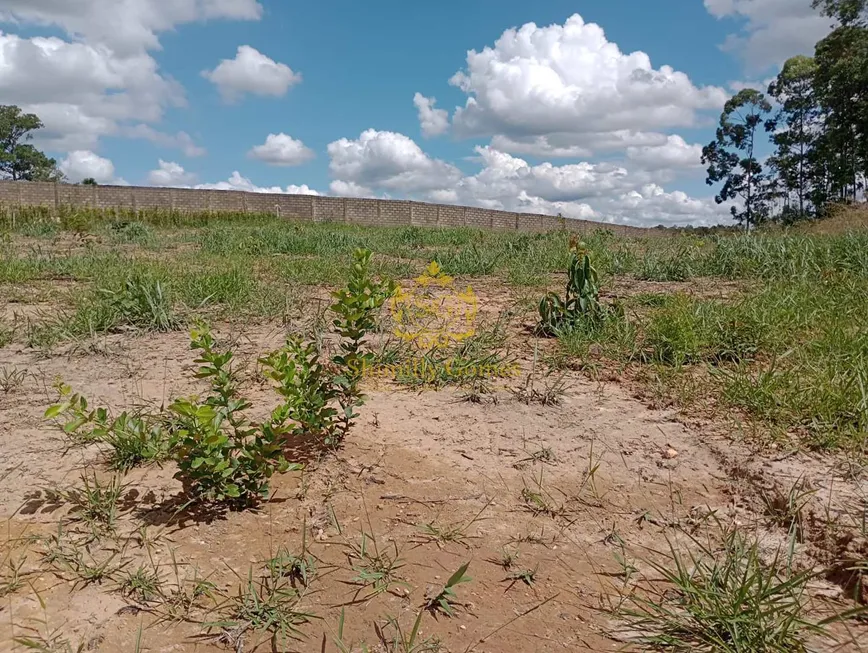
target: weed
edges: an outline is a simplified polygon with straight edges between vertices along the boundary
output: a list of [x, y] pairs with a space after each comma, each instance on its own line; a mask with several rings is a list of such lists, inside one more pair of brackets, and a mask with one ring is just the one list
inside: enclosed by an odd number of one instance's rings
[[367, 598], [391, 591], [393, 587], [398, 586], [409, 588], [408, 584], [399, 577], [398, 572], [404, 567], [404, 562], [400, 557], [399, 549], [396, 542], [391, 543], [393, 551], [381, 550], [375, 537], [362, 532], [361, 545], [351, 545], [348, 555], [352, 570], [357, 574], [350, 581], [362, 586], [371, 588], [371, 593]]
[[[364, 642], [356, 644], [346, 641], [344, 632], [345, 624], [345, 609], [342, 607], [340, 616], [338, 620], [337, 630], [331, 639], [337, 648], [339, 653], [370, 653], [370, 650]], [[322, 649], [325, 650], [325, 641], [323, 641]]]
[[317, 571], [315, 559], [305, 551], [307, 547], [303, 546], [303, 550], [300, 556], [293, 555], [289, 550], [282, 547], [278, 549], [277, 554], [265, 562], [272, 579], [289, 579], [291, 583], [301, 585], [306, 588], [310, 586]]
[[798, 541], [803, 543], [805, 535], [805, 520], [804, 511], [817, 491], [806, 487], [806, 482], [799, 478], [785, 494], [776, 488], [770, 493], [762, 491], [760, 495], [765, 507], [765, 513], [775, 524], [788, 530], [791, 535]]
[[18, 370], [15, 366], [9, 367], [3, 366], [0, 370], [0, 392], [7, 395], [16, 390], [22, 385], [26, 376], [26, 370]]
[[216, 595], [216, 586], [206, 578], [200, 577], [198, 568], [194, 567], [191, 575], [187, 573], [181, 574], [181, 566], [177, 561], [174, 549], [170, 549], [173, 578], [171, 589], [167, 589], [166, 584], [161, 584], [161, 588], [159, 606], [157, 610], [161, 617], [173, 621], [178, 621], [188, 619], [193, 610], [201, 607], [201, 603], [203, 599], [213, 600]]
[[83, 397], [73, 393], [68, 385], [57, 383], [62, 402], [52, 406], [45, 412], [45, 417], [52, 419], [63, 417], [67, 420], [61, 426], [64, 433], [75, 441], [85, 443], [97, 441], [110, 446], [109, 463], [114, 470], [125, 472], [137, 466], [151, 462], [160, 462], [168, 457], [169, 441], [158, 419], [140, 412], [129, 413], [125, 411], [116, 418], [112, 418], [108, 410], [103, 408], [88, 411], [88, 401]]
[[494, 500], [492, 499], [483, 506], [481, 510], [477, 513], [468, 521], [445, 524], [438, 524], [431, 522], [421, 525], [419, 528], [424, 541], [429, 542], [434, 542], [441, 546], [448, 543], [457, 543], [469, 548], [469, 542], [473, 536], [469, 534], [469, 529], [479, 521], [484, 513]]
[[0, 555], [0, 599], [15, 592], [23, 587], [27, 573], [24, 569], [27, 559], [27, 550], [17, 555], [15, 553], [18, 543], [13, 541], [8, 541], [2, 545], [2, 555]]
[[538, 477], [533, 479], [532, 485], [525, 485], [520, 494], [520, 498], [524, 507], [534, 515], [544, 515], [554, 518], [560, 518], [568, 515], [570, 511], [566, 503], [555, 498], [544, 485], [542, 469]]
[[423, 639], [420, 636], [420, 627], [425, 610], [420, 610], [410, 631], [405, 633], [398, 620], [393, 617], [387, 617], [385, 624], [375, 624], [375, 630], [385, 653], [438, 653], [441, 649], [440, 641], [435, 637]]
[[453, 608], [457, 605], [457, 596], [454, 589], [460, 584], [472, 581], [472, 579], [466, 575], [470, 562], [467, 562], [451, 575], [443, 587], [432, 591], [426, 594], [424, 608], [434, 614], [439, 612], [449, 617], [453, 617], [455, 613]]
[[515, 571], [509, 574], [504, 580], [504, 582], [510, 582], [510, 584], [507, 589], [509, 589], [518, 582], [524, 583], [526, 586], [531, 587], [535, 584], [538, 568], [536, 567], [533, 569], [527, 569]]
[[558, 406], [569, 386], [566, 372], [558, 372], [550, 370], [543, 375], [541, 388], [534, 380], [534, 371], [529, 372], [524, 384], [512, 391], [518, 400], [529, 405], [534, 402], [544, 406]]
[[488, 560], [491, 562], [501, 567], [506, 571], [508, 571], [512, 569], [520, 556], [520, 553], [518, 549], [514, 549], [503, 547], [500, 552], [498, 557]]
[[134, 599], [139, 603], [146, 604], [161, 598], [163, 593], [161, 580], [156, 569], [141, 564], [135, 571], [129, 572], [120, 580], [120, 588], [124, 595]]
[[87, 524], [94, 533], [114, 533], [116, 526], [119, 500], [126, 488], [122, 483], [120, 476], [115, 475], [106, 483], [101, 482], [95, 473], [90, 477], [86, 472], [81, 475], [82, 487], [61, 492], [60, 496], [72, 506], [71, 513], [74, 518]]
[[276, 649], [284, 649], [290, 641], [304, 638], [300, 628], [316, 616], [300, 610], [299, 605], [303, 596], [283, 578], [274, 579], [269, 575], [255, 579], [252, 568], [241, 584], [236, 595], [227, 599], [218, 609], [225, 617], [219, 622], [208, 624], [208, 628], [221, 628], [221, 640], [238, 649], [242, 646], [243, 638], [248, 631], [267, 634]]
[[654, 650], [727, 652], [746, 651], [807, 651], [806, 636], [825, 634], [827, 622], [810, 622], [806, 617], [807, 585], [813, 576], [809, 573], [795, 573], [778, 554], [768, 565], [763, 562], [757, 542], [749, 540], [736, 529], [723, 530], [721, 547], [703, 543], [692, 537], [689, 544], [699, 552], [684, 554], [670, 541], [669, 562], [671, 566], [651, 561], [647, 563], [671, 585], [666, 591], [641, 595], [637, 592], [630, 594], [619, 613], [631, 631], [641, 633], [635, 639]]
[[126, 280], [120, 289], [101, 289], [101, 293], [108, 309], [114, 316], [112, 321], [118, 325], [126, 325], [154, 331], [170, 331], [178, 326], [178, 321], [173, 312], [171, 302], [159, 280], [143, 276], [134, 276]]
[[521, 469], [525, 467], [529, 464], [534, 464], [538, 463], [545, 464], [553, 464], [557, 461], [552, 448], [543, 446], [536, 450], [529, 452], [527, 456], [517, 461], [512, 465], [517, 469]]
[[40, 634], [39, 630], [31, 627], [25, 627], [25, 630], [32, 631], [33, 634], [14, 637], [12, 641], [17, 644], [27, 649], [41, 653], [82, 653], [86, 650], [84, 642], [75, 647], [59, 630], [41, 632]]

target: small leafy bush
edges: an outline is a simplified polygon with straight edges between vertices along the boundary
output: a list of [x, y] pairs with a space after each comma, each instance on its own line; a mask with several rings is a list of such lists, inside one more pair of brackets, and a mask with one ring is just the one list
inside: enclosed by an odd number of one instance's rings
[[586, 320], [598, 320], [605, 310], [599, 300], [598, 272], [591, 264], [590, 257], [580, 246], [574, 245], [567, 272], [568, 276], [564, 300], [555, 293], [550, 292], [539, 302], [539, 313], [540, 319], [537, 329], [539, 333], [550, 336], [555, 335], [558, 330]]
[[215, 340], [208, 329], [194, 329], [191, 335], [191, 348], [202, 352], [195, 362], [200, 365], [195, 378], [208, 379], [211, 385], [207, 398], [201, 403], [185, 399], [177, 399], [168, 407], [172, 415], [172, 456], [180, 468], [176, 476], [189, 484], [196, 495], [210, 500], [248, 506], [267, 496], [270, 479], [275, 472], [285, 472], [291, 467], [282, 450], [282, 443], [289, 430], [286, 423], [287, 409], [282, 405], [274, 410], [270, 419], [261, 425], [252, 424], [243, 415], [251, 404], [238, 394], [234, 372], [231, 367], [233, 351], [217, 352]]
[[365, 370], [372, 368], [376, 355], [366, 349], [364, 343], [366, 336], [377, 327], [376, 314], [388, 298], [394, 294], [396, 287], [393, 281], [375, 282], [370, 271], [371, 251], [358, 249], [355, 253], [347, 286], [333, 293], [334, 302], [330, 308], [334, 316], [332, 323], [333, 332], [340, 338], [339, 349], [326, 367], [321, 361], [321, 354], [317, 340], [306, 341], [296, 336], [289, 337], [284, 348], [261, 360], [267, 375], [278, 383], [277, 390], [285, 399], [286, 417], [294, 422], [293, 434], [321, 438], [326, 445], [337, 445], [344, 437], [358, 415], [357, 410], [365, 401], [359, 386]]
[[60, 383], [55, 386], [60, 394], [61, 402], [48, 408], [44, 415], [48, 419], [64, 418], [61, 427], [66, 436], [81, 444], [97, 442], [110, 446], [109, 463], [114, 470], [125, 472], [137, 466], [166, 459], [168, 455], [168, 440], [160, 422], [143, 413], [123, 411], [118, 417], [112, 417], [107, 408], [89, 409], [87, 399], [79, 394], [73, 394], [70, 386]]

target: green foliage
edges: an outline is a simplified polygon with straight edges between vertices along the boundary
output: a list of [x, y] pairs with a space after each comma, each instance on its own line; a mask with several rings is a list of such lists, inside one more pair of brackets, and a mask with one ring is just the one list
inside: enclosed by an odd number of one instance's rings
[[155, 236], [153, 230], [148, 224], [138, 221], [116, 221], [109, 224], [110, 233], [110, 237], [113, 242], [120, 244], [135, 244], [145, 246], [149, 246], [155, 244]]
[[809, 649], [807, 642], [810, 636], [824, 633], [826, 622], [813, 623], [807, 619], [807, 586], [814, 574], [796, 573], [779, 551], [769, 564], [764, 563], [758, 543], [748, 539], [734, 528], [723, 531], [723, 540], [719, 546], [691, 537], [689, 544], [699, 553], [684, 553], [670, 541], [669, 564], [647, 562], [668, 583], [665, 591], [652, 590], [650, 596], [634, 591], [620, 611], [629, 631], [642, 634], [632, 637], [650, 650], [719, 653], [790, 651], [806, 653]]
[[296, 436], [306, 436], [322, 440], [328, 444], [338, 441], [344, 433], [334, 404], [342, 394], [342, 389], [335, 379], [335, 375], [320, 362], [320, 351], [315, 341], [304, 342], [301, 337], [290, 335], [282, 349], [272, 353], [260, 360], [266, 375], [277, 383], [276, 390], [284, 399], [285, 417], [294, 422], [289, 431]]
[[814, 79], [816, 72], [816, 63], [811, 57], [797, 56], [786, 61], [781, 72], [769, 87], [769, 95], [774, 98], [779, 108], [775, 116], [765, 124], [776, 150], [769, 164], [776, 170], [781, 188], [779, 192], [791, 210], [783, 214], [786, 223], [816, 215], [816, 208], [826, 203], [825, 189], [822, 177], [824, 171], [816, 155], [816, 146], [821, 133], [821, 110], [814, 89]]
[[282, 450], [282, 443], [289, 430], [286, 423], [287, 410], [283, 405], [276, 408], [268, 421], [261, 425], [251, 424], [243, 415], [250, 405], [237, 391], [237, 383], [231, 365], [233, 354], [231, 350], [217, 351], [215, 340], [207, 329], [199, 328], [191, 333], [191, 349], [201, 352], [195, 362], [200, 365], [195, 377], [210, 381], [210, 391], [204, 402], [176, 399], [169, 408], [174, 417], [172, 427], [172, 456], [179, 468], [177, 476], [190, 485], [196, 495], [209, 500], [247, 507], [268, 496], [269, 479], [276, 472], [285, 472], [291, 467]]
[[113, 317], [116, 324], [128, 325], [148, 330], [161, 331], [171, 331], [179, 325], [173, 313], [171, 302], [166, 294], [160, 281], [146, 276], [135, 276], [125, 280], [123, 287], [116, 289], [104, 289], [100, 291], [104, 296], [106, 305]]
[[[299, 605], [303, 596], [285, 577], [275, 577], [270, 574], [255, 578], [251, 568], [247, 577], [243, 579], [236, 595], [230, 597], [218, 608], [223, 614], [223, 619], [219, 622], [208, 624], [209, 628], [220, 628], [223, 632], [223, 638], [236, 650], [243, 650], [244, 635], [249, 631], [270, 640], [272, 650], [286, 650], [292, 640], [297, 640], [303, 637], [300, 627], [317, 617], [313, 614], [302, 610]], [[255, 649], [262, 640], [254, 642], [251, 648]]]
[[125, 489], [119, 476], [115, 475], [106, 483], [100, 481], [96, 474], [81, 473], [82, 486], [61, 493], [62, 497], [73, 506], [71, 512], [75, 518], [87, 524], [95, 533], [104, 532], [111, 533], [115, 531], [118, 509], [118, 503]]
[[466, 575], [470, 562], [466, 562], [456, 572], [452, 574], [443, 587], [427, 595], [425, 603], [425, 608], [433, 613], [440, 612], [445, 615], [451, 617], [455, 616], [454, 605], [457, 601], [457, 596], [454, 589], [460, 584], [472, 581], [472, 579]]
[[34, 114], [26, 114], [16, 105], [0, 105], [0, 178], [29, 181], [59, 181], [64, 177], [58, 169], [55, 161], [28, 143], [22, 143], [32, 139], [32, 133], [42, 128], [44, 123]]
[[114, 470], [124, 472], [143, 464], [162, 461], [168, 456], [168, 440], [159, 421], [142, 412], [124, 412], [113, 418], [107, 408], [88, 409], [87, 398], [73, 393], [71, 387], [59, 382], [55, 387], [60, 395], [61, 402], [48, 408], [43, 416], [47, 419], [63, 418], [60, 426], [65, 434], [76, 442], [81, 443], [99, 442], [110, 446], [109, 463]]
[[734, 219], [749, 228], [762, 222], [768, 218], [770, 209], [769, 202], [770, 196], [769, 179], [755, 153], [757, 146], [757, 131], [763, 126], [763, 117], [771, 111], [771, 105], [762, 93], [751, 89], [743, 89], [727, 102], [721, 117], [715, 140], [702, 149], [702, 164], [708, 164], [707, 181], [709, 185], [720, 183], [724, 184], [715, 199], [718, 204], [738, 199], [743, 203], [743, 210], [733, 206], [731, 210]]
[[538, 311], [540, 318], [537, 329], [543, 335], [553, 335], [560, 329], [568, 328], [584, 321], [598, 320], [604, 309], [599, 300], [598, 273], [591, 263], [589, 255], [582, 249], [576, 248], [571, 257], [567, 272], [567, 280], [565, 298], [563, 299], [555, 293], [548, 293], [540, 302]]
[[375, 359], [374, 354], [365, 348], [365, 338], [377, 327], [376, 315], [384, 303], [395, 291], [396, 285], [391, 281], [375, 282], [370, 271], [371, 251], [359, 249], [354, 253], [354, 261], [346, 287], [333, 293], [334, 302], [330, 309], [334, 316], [332, 323], [333, 332], [339, 337], [339, 351], [332, 358], [328, 367], [321, 360], [321, 353], [317, 340], [305, 341], [296, 335], [288, 337], [284, 348], [261, 359], [266, 375], [277, 383], [277, 390], [285, 400], [282, 417], [295, 423], [291, 430], [294, 435], [312, 437], [332, 446], [340, 444], [358, 415], [357, 408], [363, 404], [364, 398], [360, 390], [360, 383], [365, 370], [371, 367]]

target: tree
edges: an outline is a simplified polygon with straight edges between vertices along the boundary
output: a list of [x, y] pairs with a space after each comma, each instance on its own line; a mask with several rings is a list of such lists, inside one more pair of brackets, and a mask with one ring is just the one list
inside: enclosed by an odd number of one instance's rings
[[733, 217], [748, 229], [764, 221], [769, 216], [771, 193], [771, 181], [755, 155], [757, 130], [763, 126], [764, 118], [771, 110], [771, 105], [763, 94], [753, 89], [744, 89], [726, 103], [716, 135], [716, 139], [703, 148], [702, 163], [708, 164], [706, 184], [713, 185], [722, 181], [723, 185], [715, 200], [718, 204], [740, 198], [743, 204], [740, 211], [735, 205], [731, 210]]
[[868, 20], [868, 0], [813, 0], [812, 5], [814, 9], [819, 9], [825, 15], [835, 19], [845, 26], [865, 24]]
[[[769, 164], [778, 174], [778, 180], [786, 200], [787, 220], [800, 219], [814, 214], [816, 208], [825, 202], [823, 176], [823, 166], [817, 166], [816, 146], [823, 129], [822, 111], [814, 92], [814, 80], [816, 65], [812, 57], [798, 56], [786, 61], [780, 74], [769, 86], [768, 93], [776, 102], [779, 108], [774, 117], [766, 122], [766, 130], [772, 134], [771, 139], [776, 148], [775, 154], [769, 159]], [[789, 203], [795, 199], [795, 208]]]
[[63, 177], [54, 159], [50, 158], [30, 144], [22, 142], [32, 140], [32, 132], [44, 127], [41, 121], [35, 114], [25, 114], [19, 107], [12, 105], [0, 105], [0, 157], [0, 178], [31, 181], [60, 181]]
[[98, 184], [94, 178], [93, 177], [89, 177], [82, 180], [81, 184], [84, 185], [97, 186]]
[[814, 91], [824, 113], [824, 128], [819, 144], [821, 154], [828, 171], [828, 190], [831, 197], [848, 201], [855, 200], [868, 175], [868, 27], [844, 26], [838, 28], [817, 44], [815, 56], [816, 65]]

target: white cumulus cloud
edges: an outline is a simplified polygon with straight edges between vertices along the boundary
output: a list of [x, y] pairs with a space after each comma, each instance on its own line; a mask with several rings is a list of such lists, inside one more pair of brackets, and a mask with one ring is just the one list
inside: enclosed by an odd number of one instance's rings
[[160, 75], [155, 60], [144, 52], [121, 58], [104, 46], [65, 41], [57, 37], [27, 39], [11, 34], [0, 33], [0, 90], [5, 102], [17, 104], [26, 110], [37, 113], [45, 124], [45, 131], [38, 133], [42, 143], [53, 149], [92, 149], [100, 135], [117, 133], [121, 122], [133, 120], [148, 122], [159, 122], [167, 106], [181, 106], [185, 102], [183, 90], [177, 83]]
[[431, 137], [443, 134], [449, 129], [449, 125], [448, 112], [443, 109], [435, 109], [436, 99], [423, 96], [422, 94], [417, 92], [414, 96], [414, 104], [417, 108], [420, 125], [423, 135], [427, 137]]
[[569, 156], [583, 154], [605, 148], [608, 141], [615, 141], [624, 147], [641, 143], [649, 132], [678, 127], [690, 127], [698, 125], [705, 110], [718, 110], [729, 97], [725, 90], [714, 86], [702, 87], [694, 85], [687, 75], [668, 66], [653, 67], [649, 56], [643, 52], [623, 53], [616, 44], [609, 41], [600, 25], [587, 23], [576, 13], [564, 23], [541, 27], [531, 23], [504, 32], [492, 47], [468, 51], [465, 69], [455, 74], [449, 81], [468, 95], [465, 106], [457, 109], [452, 120], [453, 131], [461, 136], [499, 136], [503, 143], [522, 143], [527, 151], [546, 152], [548, 145], [556, 154]]
[[85, 150], [78, 150], [67, 153], [69, 154], [57, 165], [71, 183], [78, 183], [90, 177], [100, 184], [128, 185], [126, 181], [116, 176], [114, 163], [109, 159], [100, 156], [91, 151]]
[[535, 165], [490, 146], [477, 146], [475, 150], [480, 169], [476, 174], [466, 175], [453, 166], [428, 155], [411, 139], [403, 134], [367, 130], [356, 140], [341, 139], [329, 145], [330, 170], [334, 178], [330, 185], [331, 194], [343, 196], [381, 196], [386, 193], [435, 202], [461, 204], [511, 211], [545, 214], [646, 226], [661, 224], [712, 224], [727, 220], [727, 207], [718, 206], [711, 198], [695, 198], [681, 191], [667, 191], [661, 184], [671, 180], [676, 171], [693, 166], [696, 147], [677, 137], [650, 140], [656, 145], [635, 148], [624, 162], [582, 162], [559, 165], [546, 162]]
[[0, 19], [58, 27], [66, 33], [90, 43], [104, 44], [121, 56], [159, 48], [159, 33], [171, 30], [182, 24], [211, 19], [244, 20], [260, 20], [263, 9], [258, 0], [4, 0], [0, 4]]
[[671, 134], [663, 144], [628, 147], [626, 153], [628, 159], [643, 168], [651, 170], [688, 170], [702, 167], [701, 159], [702, 153], [702, 146], [698, 144], [689, 144], [680, 136]]
[[185, 186], [193, 183], [196, 178], [196, 174], [188, 173], [179, 163], [165, 161], [161, 159], [158, 163], [158, 168], [151, 171], [148, 176], [148, 182], [154, 186]]
[[274, 166], [295, 166], [300, 165], [314, 158], [314, 152], [300, 141], [284, 133], [268, 135], [264, 144], [253, 147], [247, 155], [252, 158]]
[[235, 59], [223, 59], [214, 70], [203, 71], [201, 75], [216, 85], [225, 102], [236, 102], [245, 94], [272, 97], [282, 97], [288, 92], [289, 88], [301, 81], [301, 74], [294, 72], [288, 65], [276, 62], [249, 45], [243, 45], [238, 47]]
[[343, 138], [328, 144], [327, 149], [330, 159], [329, 169], [333, 177], [344, 182], [353, 182], [358, 188], [376, 186], [388, 191], [405, 192], [418, 192], [445, 187], [461, 178], [461, 173], [455, 166], [427, 155], [411, 138], [399, 133], [369, 129], [353, 140]]
[[812, 8], [810, 0], [703, 0], [709, 13], [719, 19], [736, 19], [740, 24], [737, 30], [729, 35], [722, 45], [723, 49], [741, 58], [750, 71], [759, 72], [779, 66], [788, 58], [800, 54], [813, 54], [815, 43], [829, 34], [831, 21]]
[[234, 171], [227, 180], [223, 181], [204, 183], [196, 183], [196, 175], [188, 172], [178, 163], [160, 160], [158, 169], [152, 171], [149, 175], [149, 183], [154, 186], [218, 190], [227, 190], [266, 193], [291, 194], [319, 195], [319, 192], [311, 188], [306, 184], [299, 185], [289, 184], [285, 188], [278, 186], [265, 187], [257, 185], [238, 171]]

